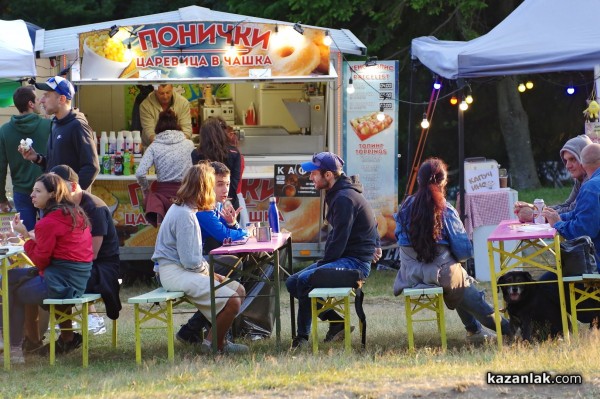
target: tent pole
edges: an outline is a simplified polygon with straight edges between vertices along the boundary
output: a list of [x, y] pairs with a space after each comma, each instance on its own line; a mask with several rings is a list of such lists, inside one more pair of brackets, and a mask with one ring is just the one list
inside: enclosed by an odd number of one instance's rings
[[[411, 59], [410, 73], [409, 92], [409, 105], [408, 124], [408, 128], [406, 165], [406, 171], [408, 179], [410, 179], [412, 172], [411, 145], [413, 134], [414, 129], [413, 122], [413, 107], [414, 85], [414, 73], [416, 69], [416, 60]], [[404, 197], [408, 194], [405, 192]]]
[[600, 65], [595, 65], [594, 68], [594, 74], [595, 90], [595, 94], [594, 92], [595, 97], [594, 99], [600, 98]]
[[464, 223], [465, 215], [465, 195], [464, 168], [464, 112], [458, 107], [458, 143], [459, 181], [459, 196], [460, 200], [459, 207], [459, 215], [462, 222]]

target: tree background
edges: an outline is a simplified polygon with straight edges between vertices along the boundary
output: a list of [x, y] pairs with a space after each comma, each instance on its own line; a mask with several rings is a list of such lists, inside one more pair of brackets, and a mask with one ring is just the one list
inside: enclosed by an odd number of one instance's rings
[[[154, 0], [82, 0], [76, 1], [56, 0], [49, 2], [38, 0], [0, 0], [1, 19], [23, 19], [47, 30], [177, 10], [181, 7], [196, 5], [215, 10], [324, 27], [350, 29], [368, 48], [368, 53], [382, 59], [396, 59], [400, 60], [399, 133], [401, 192], [408, 172], [407, 161], [409, 100], [410, 70], [414, 67], [413, 123], [414, 135], [411, 142], [413, 150], [421, 130], [419, 125], [429, 97], [434, 77], [425, 67], [411, 64], [410, 45], [412, 38], [430, 35], [447, 40], [469, 40], [488, 32], [520, 4], [521, 0], [350, 0], [228, 0], [224, 1]], [[511, 173], [513, 188], [534, 188], [541, 182], [547, 185], [560, 183], [546, 180], [544, 167], [551, 161], [550, 172], [562, 168], [558, 152], [567, 139], [583, 132], [583, 110], [593, 90], [593, 72], [589, 71], [468, 80], [475, 101], [465, 115], [465, 157], [482, 156], [496, 160]], [[457, 125], [457, 108], [449, 103], [449, 98], [458, 87], [455, 81], [444, 81], [423, 156], [437, 156], [447, 160], [451, 170], [458, 170]], [[516, 92], [517, 84], [526, 80], [534, 81], [534, 88], [523, 93]], [[564, 89], [571, 82], [578, 88], [574, 96], [567, 96]], [[526, 167], [532, 156], [533, 169]], [[348, 57], [353, 61], [362, 58]]]

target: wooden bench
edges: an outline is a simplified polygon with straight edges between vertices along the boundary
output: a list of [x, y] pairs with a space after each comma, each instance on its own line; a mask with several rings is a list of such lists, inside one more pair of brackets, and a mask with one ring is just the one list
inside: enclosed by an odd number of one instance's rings
[[[173, 309], [180, 304], [185, 302], [190, 303], [185, 297], [184, 292], [170, 292], [161, 287], [152, 291], [128, 299], [128, 303], [134, 304], [135, 337], [136, 343], [136, 362], [141, 365], [141, 329], [167, 329], [168, 349], [168, 358], [170, 362], [174, 363], [174, 339], [173, 316]], [[144, 327], [141, 325], [152, 320], [157, 320], [165, 325]], [[149, 304], [149, 308], [144, 306]]]
[[[568, 284], [569, 290], [570, 310], [574, 341], [578, 341], [578, 325], [577, 312], [588, 311], [596, 311], [600, 310], [600, 274], [594, 273], [592, 274], [585, 274], [578, 276], [563, 277], [563, 282]], [[598, 307], [592, 308], [580, 309], [576, 308], [579, 304], [588, 299], [594, 300], [598, 302]]]
[[[325, 321], [329, 323], [344, 322], [344, 335], [345, 351], [350, 353], [351, 347], [351, 328], [349, 299], [352, 295], [356, 297], [355, 307], [359, 318], [359, 325], [361, 333], [361, 338], [362, 348], [364, 349], [366, 345], [366, 317], [362, 308], [362, 303], [364, 295], [360, 288], [356, 290], [350, 287], [343, 287], [339, 288], [313, 288], [308, 295], [311, 300], [312, 328], [313, 354], [318, 353], [318, 315], [331, 309], [339, 312], [343, 314], [344, 321]], [[317, 304], [323, 305], [319, 310]]]
[[[82, 339], [82, 347], [83, 367], [88, 367], [89, 336], [88, 327], [89, 305], [101, 300], [100, 294], [83, 294], [81, 298], [59, 299], [45, 299], [42, 304], [49, 305], [50, 309], [50, 318], [49, 323], [50, 327], [50, 364], [54, 366], [55, 360], [56, 338], [56, 331], [54, 326], [68, 320], [79, 323], [79, 327], [68, 329], [72, 331], [78, 330], [81, 331]], [[116, 319], [113, 324], [113, 345], [116, 346]], [[60, 310], [55, 307], [59, 306], [69, 306], [69, 308]]]
[[[443, 290], [441, 287], [434, 287], [430, 288], [420, 288], [404, 289], [402, 293], [405, 299], [405, 307], [407, 327], [409, 351], [414, 351], [414, 338], [413, 323], [417, 322], [436, 321], [441, 339], [442, 350], [446, 352], [447, 346], [444, 309]], [[430, 310], [436, 313], [436, 318], [429, 318], [413, 319], [413, 316], [424, 310]]]

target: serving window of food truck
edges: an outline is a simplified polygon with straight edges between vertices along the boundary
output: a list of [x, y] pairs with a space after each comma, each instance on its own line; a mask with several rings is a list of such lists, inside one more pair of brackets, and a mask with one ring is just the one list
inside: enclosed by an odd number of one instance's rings
[[[78, 29], [77, 61], [70, 68], [70, 79], [79, 87], [75, 103], [85, 114], [97, 134], [131, 130], [131, 110], [142, 85], [169, 83], [190, 102], [194, 141], [200, 124], [209, 117], [222, 116], [239, 137], [239, 148], [245, 159], [241, 188], [250, 222], [266, 221], [269, 197], [277, 196], [281, 226], [293, 233], [295, 257], [317, 257], [321, 255], [326, 232], [322, 219], [323, 207], [320, 193], [308, 189], [307, 176], [298, 166], [317, 152], [328, 150], [342, 154], [345, 125], [341, 119], [344, 112], [344, 83], [334, 69], [342, 70], [344, 63], [340, 47], [364, 54], [365, 47], [345, 29], [331, 48], [323, 43], [330, 32], [324, 29], [305, 27], [296, 30], [293, 24], [253, 22], [251, 16], [235, 22], [209, 22], [199, 19], [195, 22], [151, 23], [137, 25], [125, 20]], [[153, 251], [157, 229], [148, 224], [143, 213], [141, 191], [132, 170], [128, 177], [100, 173], [91, 190], [104, 199], [112, 211], [121, 242], [122, 260], [149, 259]], [[179, 10], [196, 12], [203, 8], [191, 6]], [[48, 44], [55, 39], [49, 30], [46, 34]]]

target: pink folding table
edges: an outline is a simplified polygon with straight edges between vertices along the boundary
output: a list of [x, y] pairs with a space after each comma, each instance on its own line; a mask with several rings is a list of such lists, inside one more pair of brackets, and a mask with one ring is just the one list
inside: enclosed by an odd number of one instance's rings
[[[488, 237], [488, 250], [490, 270], [491, 287], [494, 305], [498, 347], [502, 348], [501, 322], [497, 278], [513, 270], [540, 269], [556, 273], [557, 279], [543, 283], [558, 283], [558, 287], [564, 338], [568, 340], [569, 336], [560, 251], [560, 237], [555, 229], [546, 224], [539, 224], [521, 223], [516, 220], [503, 220], [498, 226]], [[505, 250], [505, 241], [517, 241], [517, 245], [511, 250]], [[494, 260], [494, 253], [499, 254], [500, 264], [497, 272]], [[551, 257], [550, 262], [546, 257], [549, 253]]]
[[[245, 254], [261, 254], [255, 258], [255, 263], [252, 267], [253, 271], [269, 263], [273, 262], [274, 266], [273, 281], [266, 277], [258, 279], [268, 284], [273, 284], [275, 292], [275, 311], [276, 343], [278, 350], [281, 343], [280, 296], [280, 269], [282, 266], [280, 263], [280, 255], [282, 251], [286, 250], [287, 262], [290, 272], [292, 269], [292, 246], [291, 233], [280, 233], [276, 235], [273, 235], [271, 240], [266, 242], [257, 242], [255, 237], [249, 238], [247, 242], [242, 245], [222, 246], [211, 251], [209, 255], [209, 272], [211, 292], [211, 319], [213, 336], [217, 336], [216, 311], [215, 295], [217, 289], [231, 281], [229, 277], [219, 284], [215, 285], [214, 272], [214, 268], [215, 264], [222, 264], [215, 257], [215, 255], [235, 255], [239, 257], [238, 261], [232, 268], [232, 270], [240, 267], [245, 259]], [[293, 299], [290, 295], [291, 307], [291, 315], [292, 331], [295, 331], [295, 320]], [[217, 340], [213, 338], [212, 345], [213, 353], [217, 353]], [[244, 271], [238, 270], [243, 274], [250, 271]], [[222, 263], [230, 268], [232, 266]]]

